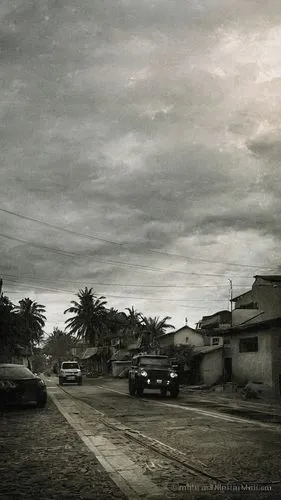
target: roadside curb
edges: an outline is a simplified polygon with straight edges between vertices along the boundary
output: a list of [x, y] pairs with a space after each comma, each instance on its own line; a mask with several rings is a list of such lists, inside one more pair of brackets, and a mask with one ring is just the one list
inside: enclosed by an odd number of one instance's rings
[[[77, 411], [71, 415], [71, 404], [65, 408], [56, 397], [55, 393], [49, 392], [49, 395], [57, 408], [67, 421], [72, 427], [86, 446], [94, 455], [100, 464], [119, 489], [124, 493], [128, 500], [155, 499], [160, 499], [165, 498], [165, 492], [161, 491], [151, 480], [144, 476], [142, 469], [126, 456], [119, 448], [104, 437], [95, 435], [86, 428], [76, 415]], [[75, 408], [75, 402], [71, 401], [73, 411]]]

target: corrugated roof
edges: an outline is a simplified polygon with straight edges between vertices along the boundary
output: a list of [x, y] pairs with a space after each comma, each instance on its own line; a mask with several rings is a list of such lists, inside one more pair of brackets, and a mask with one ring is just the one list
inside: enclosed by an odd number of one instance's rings
[[231, 299], [232, 302], [234, 302], [239, 298], [247, 294], [252, 293], [252, 289], [249, 290]]
[[220, 349], [222, 349], [222, 346], [218, 346], [220, 345], [216, 346], [205, 346], [195, 347], [193, 348], [194, 352], [194, 354], [206, 354], [213, 351]]
[[281, 282], [281, 275], [258, 275], [254, 276], [255, 279], [260, 278], [267, 281], [277, 282]]
[[129, 352], [123, 349], [120, 350], [115, 352], [112, 356], [110, 360], [113, 361], [123, 361], [130, 360], [132, 356]]
[[96, 355], [99, 349], [98, 347], [90, 347], [92, 348], [87, 348], [83, 353], [80, 359], [83, 360], [88, 359]]
[[201, 321], [208, 319], [210, 319], [216, 316], [221, 314], [226, 313], [230, 315], [231, 315], [230, 311], [226, 310], [222, 310], [217, 312], [211, 315], [203, 316]]

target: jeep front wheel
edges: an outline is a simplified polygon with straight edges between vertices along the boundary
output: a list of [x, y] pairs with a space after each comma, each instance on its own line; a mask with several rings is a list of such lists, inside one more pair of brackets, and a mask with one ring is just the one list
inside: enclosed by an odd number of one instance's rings
[[171, 390], [171, 394], [170, 392], [172, 398], [174, 398], [178, 397], [179, 393], [179, 389], [175, 389]]
[[129, 392], [131, 396], [134, 396], [135, 394], [135, 389], [134, 384], [130, 379], [129, 381]]
[[139, 386], [137, 386], [136, 391], [137, 396], [139, 396], [139, 397], [143, 395], [144, 390], [143, 387]]

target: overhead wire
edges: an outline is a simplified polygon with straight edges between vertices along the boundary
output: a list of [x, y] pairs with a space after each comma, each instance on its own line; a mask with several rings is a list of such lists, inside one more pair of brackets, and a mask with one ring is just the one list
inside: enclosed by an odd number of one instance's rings
[[[92, 281], [92, 286], [114, 286], [130, 288], [140, 288], [182, 288], [186, 289], [191, 288], [228, 288], [229, 284], [227, 283], [219, 285], [193, 284], [182, 284], [182, 285], [170, 283], [163, 285], [150, 284], [138, 283], [137, 284], [133, 283], [126, 284], [122, 283], [103, 283], [97, 282], [93, 279], [83, 277], [80, 281], [68, 280], [55, 277], [56, 282], [69, 283], [79, 285], [87, 279], [88, 282]], [[2, 278], [19, 278], [35, 280], [39, 280], [40, 283], [43, 284], [53, 280], [52, 278], [48, 279], [47, 277], [39, 277], [30, 275], [22, 274], [12, 274], [0, 271]], [[237, 284], [232, 286], [241, 288], [246, 284]]]
[[[120, 295], [106, 294], [107, 297], [119, 298], [123, 298], [135, 300], [154, 300], [158, 301], [181, 302], [193, 302], [200, 301], [203, 299], [172, 299], [165, 297], [136, 297], [131, 295], [127, 296]], [[6, 280], [7, 283], [15, 283], [20, 286], [25, 287], [36, 288], [49, 291], [54, 291], [58, 293], [70, 294], [77, 295], [74, 291], [65, 290], [54, 288], [44, 287], [34, 284], [26, 283], [22, 283], [18, 284], [16, 281], [10, 280]], [[213, 299], [211, 300], [206, 300], [209, 302], [221, 302], [221, 299]], [[105, 293], [97, 291], [96, 294], [98, 295], [102, 295]], [[8, 292], [12, 294], [12, 291]]]
[[[46, 222], [33, 217], [23, 215], [13, 211], [6, 209], [0, 208], [0, 211], [17, 217], [43, 225], [50, 228], [87, 239], [100, 241], [106, 243], [116, 245], [123, 248], [129, 245], [127, 242], [123, 243], [114, 241], [109, 239], [102, 238], [97, 236], [85, 234]], [[177, 257], [192, 261], [196, 261], [204, 263], [212, 263], [223, 264], [233, 266], [256, 269], [257, 266], [252, 265], [248, 264], [243, 264], [234, 262], [218, 261], [209, 259], [205, 259], [194, 257], [185, 256], [185, 255], [148, 248], [146, 251], [168, 256]], [[263, 266], [262, 269], [271, 269], [273, 266]], [[63, 252], [59, 250], [60, 253]]]
[[[41, 249], [64, 255], [68, 257], [91, 257], [91, 260], [94, 261], [101, 262], [105, 264], [116, 264], [127, 267], [131, 267], [136, 268], [142, 270], [146, 270], [156, 272], [164, 272], [171, 271], [174, 273], [184, 275], [206, 276], [215, 277], [219, 276], [221, 277], [225, 277], [225, 274], [221, 273], [202, 273], [179, 271], [165, 268], [167, 269], [158, 268], [136, 264], [113, 260], [109, 260], [99, 259], [94, 257], [90, 254], [69, 252], [61, 250], [56, 248], [38, 244], [20, 238], [14, 237], [0, 233], [0, 237], [12, 240], [17, 241], [26, 245], [35, 247]], [[239, 277], [245, 278], [245, 276], [237, 275], [233, 275], [233, 277]]]

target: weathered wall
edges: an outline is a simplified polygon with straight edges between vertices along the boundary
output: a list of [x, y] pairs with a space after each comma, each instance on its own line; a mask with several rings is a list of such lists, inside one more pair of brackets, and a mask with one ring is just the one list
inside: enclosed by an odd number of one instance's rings
[[[281, 283], [276, 283], [264, 280], [261, 278], [257, 278], [254, 283], [251, 290], [244, 294], [236, 300], [232, 318], [233, 325], [237, 325], [242, 323], [247, 320], [252, 319], [248, 324], [263, 321], [281, 316]], [[257, 309], [239, 309], [239, 307], [244, 306], [252, 302], [257, 304]]]
[[177, 331], [159, 338], [160, 347], [166, 347], [171, 345], [174, 346], [183, 345], [200, 346], [204, 346], [204, 338], [202, 333], [198, 333], [194, 330], [188, 327], [185, 327]]
[[187, 345], [198, 346], [203, 346], [204, 344], [204, 340], [203, 335], [192, 330], [188, 328], [184, 328], [174, 334], [174, 345], [183, 345], [181, 344]]
[[281, 376], [281, 328], [275, 328], [272, 334], [272, 371], [273, 387], [275, 395], [281, 397], [281, 385], [279, 380], [279, 376]]
[[113, 361], [112, 364], [112, 373], [113, 377], [120, 378], [126, 378], [128, 375], [128, 371], [131, 365], [131, 361]]
[[210, 385], [216, 383], [223, 374], [223, 349], [218, 349], [205, 354], [202, 358], [200, 365], [200, 377], [204, 384]]
[[240, 325], [245, 322], [247, 321], [247, 325], [248, 324], [255, 322], [259, 322], [263, 320], [263, 318], [264, 314], [258, 309], [234, 309], [232, 313], [232, 322], [233, 326]]
[[281, 316], [281, 288], [280, 284], [272, 283], [258, 278], [253, 285], [253, 298], [258, 304], [260, 310], [264, 311], [263, 320], [265, 320], [276, 317]]
[[[236, 334], [232, 336], [230, 345], [231, 349], [233, 382], [235, 381], [243, 383], [249, 381], [258, 382], [262, 382], [271, 386], [272, 386], [272, 359], [271, 332], [268, 330], [258, 330], [254, 332], [247, 332]], [[255, 337], [258, 336], [258, 352], [239, 352], [239, 340], [245, 338]]]

